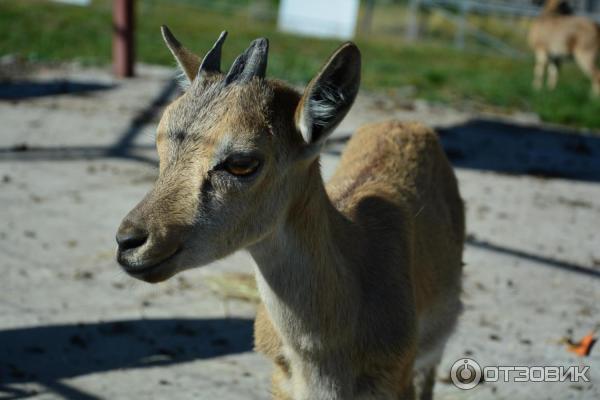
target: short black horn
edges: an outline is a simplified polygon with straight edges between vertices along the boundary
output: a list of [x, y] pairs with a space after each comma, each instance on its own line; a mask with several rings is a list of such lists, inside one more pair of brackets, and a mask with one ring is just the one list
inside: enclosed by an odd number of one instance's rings
[[247, 82], [255, 77], [264, 78], [266, 74], [269, 44], [267, 38], [260, 38], [253, 41], [247, 49], [239, 56], [236, 59], [232, 65], [225, 79], [225, 83], [229, 84], [233, 82]]
[[222, 46], [227, 36], [227, 31], [223, 31], [211, 49], [207, 52], [200, 65], [198, 73], [199, 74], [203, 72], [216, 73], [220, 73], [221, 58], [222, 50]]

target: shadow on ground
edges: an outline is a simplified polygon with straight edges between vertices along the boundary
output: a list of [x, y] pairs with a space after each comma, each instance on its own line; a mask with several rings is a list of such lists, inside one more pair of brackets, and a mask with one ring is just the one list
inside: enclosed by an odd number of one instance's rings
[[21, 100], [38, 97], [53, 96], [65, 94], [76, 95], [86, 95], [92, 92], [111, 89], [115, 87], [114, 85], [92, 82], [83, 82], [64, 80], [57, 80], [53, 81], [37, 82], [32, 81], [0, 82], [0, 100]]
[[6, 386], [12, 383], [37, 382], [69, 399], [89, 399], [93, 398], [63, 384], [61, 380], [77, 376], [111, 370], [160, 366], [251, 351], [253, 347], [253, 321], [249, 319], [232, 318], [228, 319], [147, 319], [78, 324], [27, 327], [0, 331], [0, 392], [16, 398], [23, 398], [24, 394], [14, 388]]
[[[478, 118], [462, 124], [438, 129], [442, 143], [449, 158], [456, 167], [492, 171], [500, 173], [533, 175], [541, 177], [600, 182], [600, 137], [582, 134], [574, 130], [516, 124], [498, 120]], [[92, 146], [88, 147], [38, 147], [23, 143], [0, 149], [0, 161], [61, 161], [82, 159], [123, 158], [155, 165], [156, 160], [141, 154], [139, 150], [149, 150], [133, 144], [143, 126], [153, 121], [156, 115], [176, 93], [177, 87], [174, 79], [167, 82], [160, 93], [136, 116], [113, 144], [105, 147]], [[19, 83], [0, 85], [0, 97], [15, 95], [23, 97], [108, 89], [113, 86], [94, 83], [78, 83], [62, 82], [30, 83], [19, 89]], [[326, 153], [340, 155], [343, 147], [352, 134], [344, 134], [328, 141]]]
[[142, 154], [140, 150], [154, 149], [154, 146], [142, 146], [134, 144], [136, 137], [141, 134], [142, 128], [152, 121], [177, 91], [178, 87], [173, 78], [167, 82], [159, 93], [147, 106], [134, 116], [126, 128], [111, 145], [105, 146], [33, 146], [27, 143], [21, 143], [8, 147], [0, 147], [0, 162], [23, 161], [60, 161], [105, 159], [109, 158], [124, 159], [155, 165], [157, 161]]
[[447, 155], [455, 166], [467, 168], [513, 174], [523, 174], [544, 177], [599, 182], [600, 178], [600, 137], [580, 134], [574, 131], [535, 126], [519, 125], [500, 121], [484, 119], [473, 119], [464, 124], [438, 130]]
[[583, 266], [568, 261], [540, 255], [525, 251], [495, 244], [484, 240], [481, 240], [472, 235], [468, 235], [466, 241], [466, 245], [474, 247], [496, 253], [507, 255], [534, 262], [543, 266], [558, 269], [569, 272], [581, 274], [588, 276], [590, 278], [600, 279], [600, 271], [590, 266]]
[[[447, 155], [454, 166], [471, 169], [483, 170], [509, 174], [530, 175], [548, 178], [559, 178], [585, 181], [600, 182], [600, 137], [583, 134], [565, 129], [523, 125], [490, 119], [472, 119], [460, 125], [437, 129]], [[328, 143], [327, 153], [335, 155], [341, 154], [341, 145], [349, 140], [350, 134], [331, 139]]]

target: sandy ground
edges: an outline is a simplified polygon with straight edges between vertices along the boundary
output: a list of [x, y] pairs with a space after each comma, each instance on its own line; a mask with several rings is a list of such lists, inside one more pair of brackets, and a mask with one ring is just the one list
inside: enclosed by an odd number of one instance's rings
[[[156, 174], [156, 156], [152, 144], [157, 115], [164, 103], [178, 94], [169, 70], [143, 66], [137, 78], [126, 81], [113, 80], [105, 70], [67, 68], [38, 70], [22, 85], [0, 85], [0, 163], [0, 399], [268, 399], [270, 364], [261, 356], [252, 352], [253, 301], [239, 299], [218, 281], [235, 281], [236, 273], [251, 274], [252, 262], [243, 252], [204, 268], [186, 272], [165, 283], [153, 286], [134, 281], [121, 273], [114, 260], [114, 235], [120, 220], [150, 187]], [[589, 357], [578, 357], [566, 350], [564, 338], [579, 339], [600, 324], [600, 139], [538, 124], [535, 116], [524, 114], [501, 118], [402, 100], [401, 91], [382, 95], [361, 95], [347, 120], [339, 128], [322, 161], [324, 176], [332, 174], [347, 136], [363, 122], [392, 118], [420, 120], [437, 127], [456, 169], [467, 208], [469, 240], [465, 251], [464, 313], [446, 351], [438, 376], [436, 399], [600, 399], [600, 350], [595, 347]], [[484, 366], [590, 366], [588, 383], [483, 383], [469, 392], [455, 388], [448, 380], [451, 364], [467, 355]]]

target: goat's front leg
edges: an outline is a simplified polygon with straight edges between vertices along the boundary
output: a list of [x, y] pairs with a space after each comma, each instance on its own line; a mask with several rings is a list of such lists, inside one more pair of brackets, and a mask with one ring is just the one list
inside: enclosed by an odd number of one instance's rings
[[558, 61], [553, 61], [548, 64], [548, 70], [547, 85], [550, 90], [554, 90], [556, 88], [558, 79], [559, 69], [559, 65]]
[[545, 71], [547, 67], [548, 63], [548, 57], [545, 51], [540, 49], [541, 50], [536, 50], [535, 54], [536, 62], [534, 69], [534, 76], [533, 85], [534, 89], [538, 90], [542, 89]]
[[354, 398], [353, 375], [349, 369], [351, 364], [350, 360], [337, 352], [335, 354], [312, 356], [303, 355], [302, 357], [294, 350], [287, 348], [284, 352], [286, 357], [289, 361], [289, 370], [287, 382], [279, 382], [281, 388], [286, 388], [290, 398], [294, 400], [344, 400]]

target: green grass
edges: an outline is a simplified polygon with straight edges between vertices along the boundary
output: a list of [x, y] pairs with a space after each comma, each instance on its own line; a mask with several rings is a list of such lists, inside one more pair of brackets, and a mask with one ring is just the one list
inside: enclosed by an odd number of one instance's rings
[[[562, 72], [559, 87], [555, 92], [536, 93], [531, 89], [532, 59], [510, 59], [491, 53], [459, 52], [446, 42], [402, 43], [401, 37], [374, 34], [366, 38], [358, 38], [357, 42], [363, 53], [363, 88], [370, 90], [392, 90], [400, 87], [413, 86], [416, 97], [456, 105], [467, 104], [504, 110], [521, 110], [537, 112], [545, 121], [596, 129], [600, 128], [600, 100], [594, 101], [589, 99], [589, 83], [573, 64], [566, 65]], [[162, 42], [159, 30], [161, 24], [168, 24], [184, 44], [195, 51], [202, 52], [209, 48], [221, 30], [226, 29], [230, 32], [224, 51], [224, 66], [228, 64], [257, 36], [269, 36], [271, 44], [268, 75], [297, 83], [306, 83], [338, 44], [338, 40], [319, 40], [283, 34], [277, 31], [273, 21], [250, 19], [243, 9], [228, 15], [222, 12], [163, 0], [139, 0], [137, 11], [137, 52], [140, 62], [174, 65], [170, 54]], [[33, 61], [52, 61], [77, 60], [85, 64], [104, 64], [111, 61], [111, 1], [96, 0], [91, 7], [77, 7], [39, 1], [0, 0], [0, 54], [19, 54]]]

